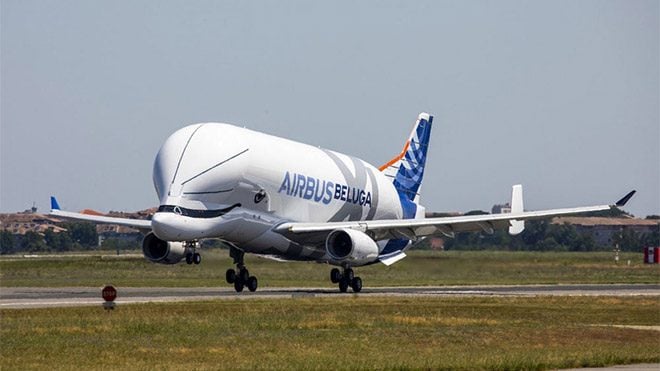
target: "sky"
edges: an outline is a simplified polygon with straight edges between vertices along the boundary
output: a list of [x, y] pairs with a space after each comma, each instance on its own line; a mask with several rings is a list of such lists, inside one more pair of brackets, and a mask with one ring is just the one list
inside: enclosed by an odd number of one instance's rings
[[523, 183], [527, 210], [612, 203], [634, 188], [639, 192], [624, 209], [638, 216], [660, 213], [660, 10], [658, 1], [339, 1], [57, 1], [1, 0], [0, 5], [0, 212], [23, 211], [35, 203], [41, 212], [49, 209], [49, 195], [56, 195], [63, 208], [75, 211], [83, 209], [135, 211], [158, 205], [151, 178], [153, 161], [162, 142], [179, 127], [198, 122], [227, 122], [356, 156], [380, 167], [401, 150], [419, 112], [428, 111], [435, 116], [421, 199], [428, 211], [490, 210], [493, 204], [509, 201], [512, 184]]

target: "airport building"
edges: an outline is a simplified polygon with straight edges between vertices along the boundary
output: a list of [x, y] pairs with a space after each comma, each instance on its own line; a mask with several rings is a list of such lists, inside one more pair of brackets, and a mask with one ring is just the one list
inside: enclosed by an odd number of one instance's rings
[[660, 220], [631, 218], [593, 217], [559, 217], [552, 219], [552, 224], [560, 225], [567, 224], [573, 225], [578, 233], [583, 233], [590, 234], [598, 245], [613, 245], [614, 237], [618, 235], [625, 229], [631, 230], [638, 234], [648, 234], [652, 233], [660, 228]]

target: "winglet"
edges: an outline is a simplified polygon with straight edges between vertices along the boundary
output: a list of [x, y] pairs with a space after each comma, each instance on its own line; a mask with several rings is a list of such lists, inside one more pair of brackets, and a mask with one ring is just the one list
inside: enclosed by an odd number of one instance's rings
[[615, 206], [619, 207], [623, 207], [633, 196], [636, 192], [636, 190], [632, 190], [632, 191], [625, 195], [625, 196], [615, 203]]
[[51, 203], [51, 210], [60, 210], [60, 207], [55, 197], [53, 196], [50, 197]]
[[[524, 212], [523, 193], [523, 189], [521, 184], [517, 184], [512, 186], [512, 197], [510, 207], [511, 205], [511, 214], [520, 214]], [[520, 234], [524, 230], [525, 226], [524, 220], [510, 220], [509, 234], [514, 235]]]

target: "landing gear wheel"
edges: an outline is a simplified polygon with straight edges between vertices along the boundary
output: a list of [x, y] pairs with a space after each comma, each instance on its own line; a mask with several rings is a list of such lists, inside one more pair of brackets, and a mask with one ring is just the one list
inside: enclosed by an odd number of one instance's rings
[[234, 269], [228, 269], [226, 272], [226, 280], [228, 284], [232, 284], [235, 283], [237, 277]]
[[249, 272], [246, 268], [242, 268], [239, 272], [240, 280], [243, 282], [247, 282], [250, 276], [249, 277]]
[[253, 276], [250, 276], [247, 281], [246, 285], [250, 292], [254, 292], [257, 290], [258, 284], [257, 278]]
[[243, 281], [239, 279], [237, 279], [236, 281], [235, 279], [234, 285], [235, 291], [240, 293], [241, 292], [243, 291], [244, 285]]
[[185, 255], [185, 259], [187, 264], [189, 265], [193, 263], [193, 254], [191, 253], [189, 253]]
[[361, 291], [362, 287], [362, 281], [360, 277], [354, 277], [352, 281], [351, 282], [351, 287], [353, 291], [353, 292], [358, 293]]
[[347, 280], [347, 282], [351, 283], [354, 277], [354, 273], [352, 269], [350, 268], [348, 268], [344, 270], [344, 275], [343, 275]]
[[332, 283], [338, 283], [341, 278], [342, 277], [339, 269], [335, 268], [333, 268], [330, 273], [330, 278]]
[[340, 279], [339, 284], [339, 288], [340, 292], [344, 293], [347, 292], [347, 291], [349, 284], [348, 280], [344, 277]]
[[198, 253], [194, 253], [192, 257], [192, 262], [197, 265], [201, 263], [201, 255]]

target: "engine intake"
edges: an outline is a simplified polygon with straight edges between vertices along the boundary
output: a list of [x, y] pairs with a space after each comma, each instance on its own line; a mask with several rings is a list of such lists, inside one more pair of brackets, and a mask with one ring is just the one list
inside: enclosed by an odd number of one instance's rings
[[353, 265], [359, 265], [368, 263], [373, 261], [378, 257], [379, 251], [377, 243], [370, 237], [366, 234], [360, 231], [351, 229], [338, 229], [331, 232], [326, 239], [326, 251], [330, 257], [338, 262], [349, 262]]
[[179, 262], [184, 258], [186, 250], [182, 242], [170, 242], [162, 240], [157, 237], [151, 232], [144, 237], [142, 244], [143, 253], [146, 259], [152, 262], [164, 264], [175, 264]]

